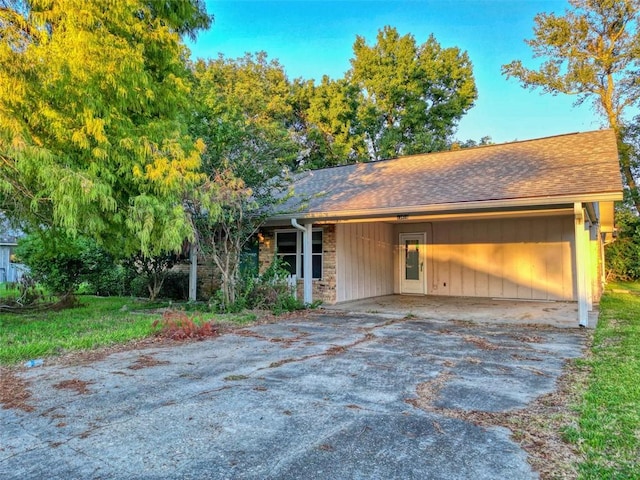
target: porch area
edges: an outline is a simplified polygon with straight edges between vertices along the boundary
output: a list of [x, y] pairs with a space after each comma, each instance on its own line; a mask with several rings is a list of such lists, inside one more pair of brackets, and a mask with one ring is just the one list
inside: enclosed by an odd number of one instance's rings
[[[563, 328], [578, 328], [578, 302], [560, 301], [541, 301], [495, 298], [423, 295], [387, 295], [323, 306], [326, 310], [388, 315], [393, 318], [402, 318], [408, 316], [446, 321], [456, 320], [483, 323], [498, 323], [528, 325], [542, 325]], [[598, 316], [598, 308], [595, 304], [593, 311], [589, 313], [588, 328], [595, 328]]]

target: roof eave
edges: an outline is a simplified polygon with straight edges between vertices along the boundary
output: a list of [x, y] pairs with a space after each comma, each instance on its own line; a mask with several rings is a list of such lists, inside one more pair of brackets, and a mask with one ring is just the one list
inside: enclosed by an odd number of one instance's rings
[[484, 210], [541, 207], [546, 207], [556, 205], [566, 205], [578, 202], [608, 202], [622, 200], [623, 196], [621, 191], [607, 192], [592, 194], [571, 195], [509, 199], [448, 203], [429, 205], [405, 206], [371, 209], [360, 209], [318, 212], [294, 212], [283, 214], [279, 214], [269, 217], [267, 224], [293, 219], [302, 220], [316, 220], [321, 221], [347, 219], [374, 219], [378, 217], [401, 216], [423, 213], [441, 213], [465, 211], [480, 211]]

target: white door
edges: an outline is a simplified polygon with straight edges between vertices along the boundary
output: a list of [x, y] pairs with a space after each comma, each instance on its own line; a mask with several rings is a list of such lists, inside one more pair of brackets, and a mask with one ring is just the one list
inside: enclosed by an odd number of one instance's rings
[[400, 236], [400, 258], [401, 256], [400, 266], [401, 270], [400, 275], [400, 293], [405, 294], [426, 294], [425, 283], [426, 274], [425, 265], [425, 251], [426, 237], [425, 233], [402, 233]]

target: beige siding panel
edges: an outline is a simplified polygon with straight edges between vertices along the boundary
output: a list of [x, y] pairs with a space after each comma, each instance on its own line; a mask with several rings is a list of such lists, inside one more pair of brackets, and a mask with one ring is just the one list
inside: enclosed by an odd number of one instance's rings
[[353, 224], [336, 224], [336, 230], [338, 250], [336, 270], [337, 278], [337, 301], [341, 302], [376, 296], [393, 294], [393, 250], [394, 246], [392, 225], [382, 223], [355, 223]]
[[555, 216], [518, 219], [501, 219], [397, 225], [394, 234], [394, 240], [397, 244], [399, 234], [407, 232], [427, 232], [428, 293], [438, 295], [557, 300], [575, 300], [573, 283], [575, 275], [572, 257], [573, 218], [569, 216]]

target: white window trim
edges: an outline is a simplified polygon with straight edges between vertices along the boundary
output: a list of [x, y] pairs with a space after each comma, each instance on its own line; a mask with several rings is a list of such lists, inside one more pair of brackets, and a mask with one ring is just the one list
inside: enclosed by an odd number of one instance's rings
[[[279, 256], [292, 255], [292, 253], [286, 254], [282, 254], [277, 251], [278, 239], [278, 233], [296, 233], [296, 277], [301, 280], [305, 279], [301, 274], [303, 258], [302, 254], [303, 232], [296, 229], [279, 229], [275, 231], [275, 240], [274, 249], [275, 255]], [[322, 232], [322, 248], [320, 253], [312, 253], [312, 256], [320, 256], [321, 260], [321, 276], [317, 278], [312, 278], [312, 280], [322, 280], [324, 272], [324, 234], [322, 228], [313, 228], [311, 232]]]

